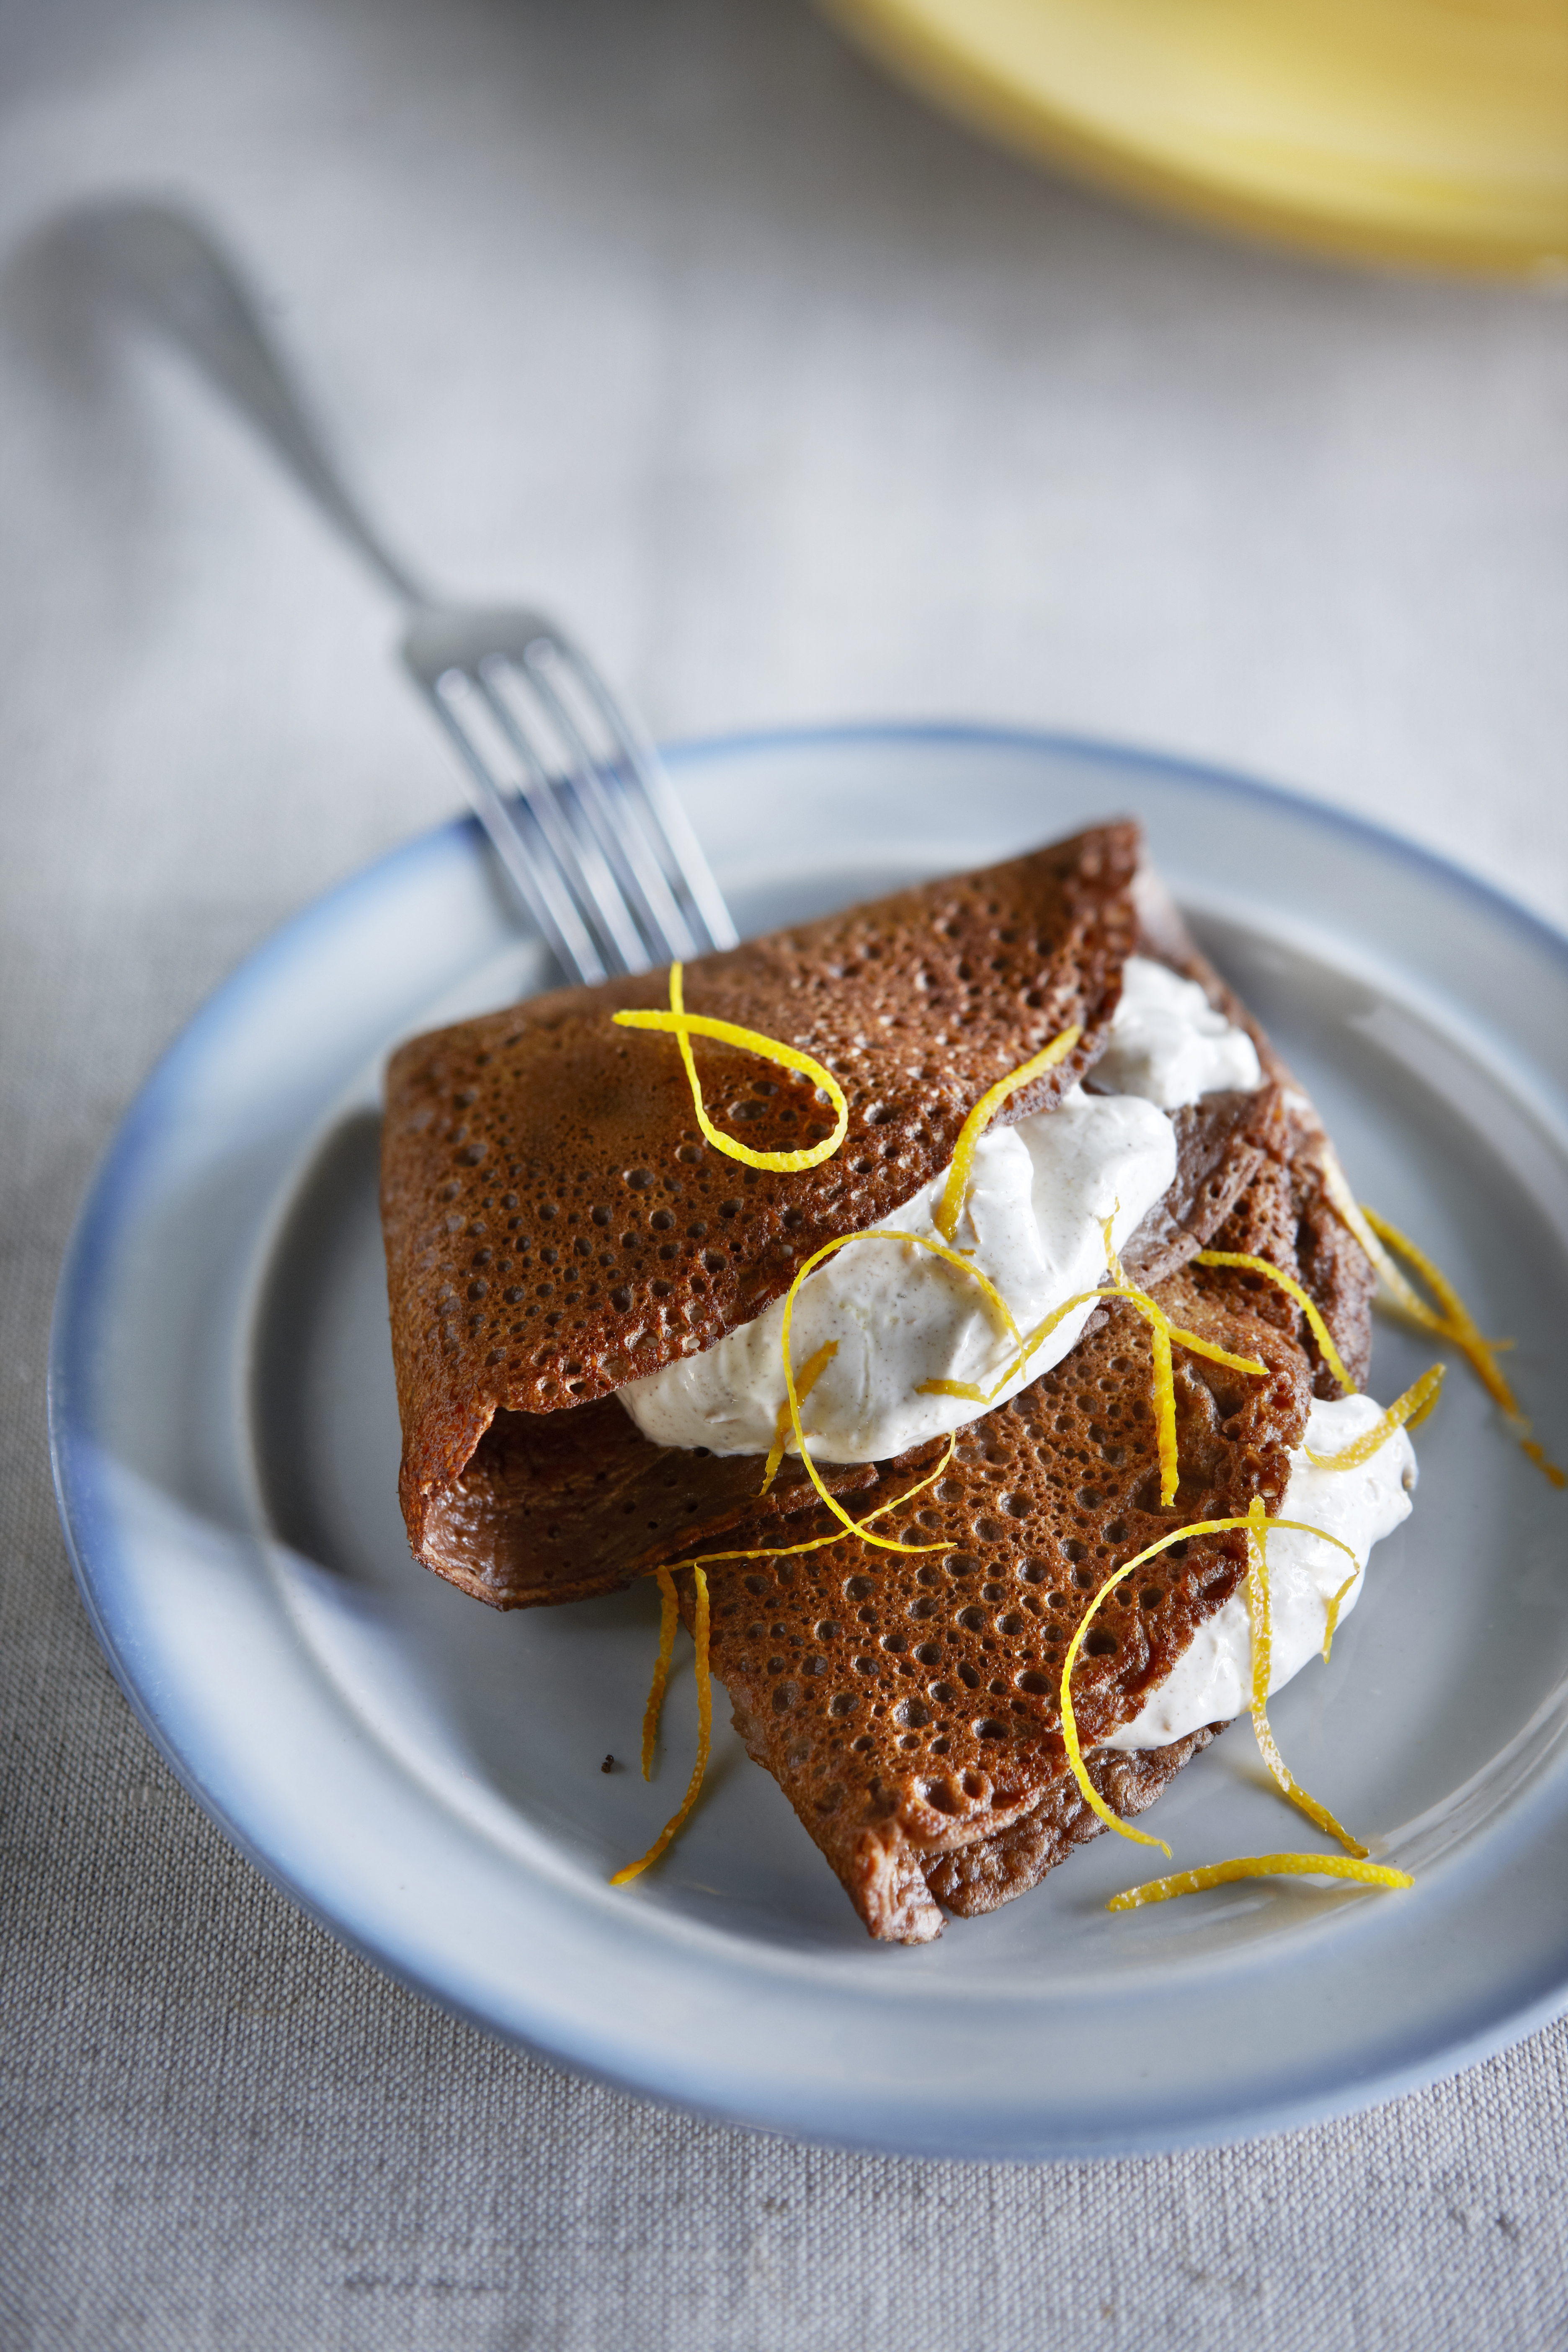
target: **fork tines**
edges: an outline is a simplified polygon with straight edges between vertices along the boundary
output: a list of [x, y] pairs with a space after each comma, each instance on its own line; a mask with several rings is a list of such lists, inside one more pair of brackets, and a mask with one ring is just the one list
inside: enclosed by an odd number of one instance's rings
[[405, 639], [405, 658], [462, 753], [476, 811], [536, 922], [565, 968], [588, 982], [735, 944], [736, 934], [697, 839], [656, 753], [582, 652], [553, 625], [534, 614], [515, 611], [423, 614]]

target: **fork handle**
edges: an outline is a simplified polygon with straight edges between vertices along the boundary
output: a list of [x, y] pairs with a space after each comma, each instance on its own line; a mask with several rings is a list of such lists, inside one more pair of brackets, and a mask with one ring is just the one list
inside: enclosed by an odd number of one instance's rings
[[82, 206], [63, 232], [81, 269], [117, 306], [176, 348], [244, 415], [318, 506], [398, 599], [418, 609], [429, 605], [429, 595], [375, 530], [342, 480], [265, 325], [258, 303], [235, 265], [197, 218], [183, 209], [154, 202], [114, 200]]

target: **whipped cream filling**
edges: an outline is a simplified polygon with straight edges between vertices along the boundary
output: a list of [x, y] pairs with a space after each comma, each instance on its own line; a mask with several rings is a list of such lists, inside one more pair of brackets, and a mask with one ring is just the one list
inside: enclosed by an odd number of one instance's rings
[[[1279, 1517], [1301, 1520], [1340, 1538], [1356, 1556], [1356, 1578], [1339, 1604], [1342, 1624], [1360, 1598], [1370, 1548], [1408, 1517], [1417, 1472], [1414, 1450], [1405, 1430], [1396, 1431], [1366, 1462], [1350, 1470], [1321, 1470], [1308, 1459], [1308, 1450], [1328, 1454], [1346, 1446], [1375, 1423], [1383, 1409], [1364, 1393], [1312, 1404], [1302, 1447], [1292, 1453], [1290, 1475]], [[1098, 1745], [1122, 1751], [1165, 1746], [1215, 1722], [1228, 1720], [1250, 1707], [1252, 1636], [1244, 1586], [1196, 1633], [1168, 1677], [1151, 1693], [1138, 1715]], [[1330, 1601], [1352, 1570], [1343, 1552], [1316, 1537], [1281, 1528], [1268, 1537], [1267, 1551], [1270, 1602], [1271, 1693], [1291, 1679], [1322, 1646]]]
[[1253, 1039], [1211, 1005], [1201, 985], [1151, 960], [1132, 956], [1124, 966], [1122, 994], [1110, 1026], [1108, 1045], [1091, 1074], [1095, 1087], [1106, 1092], [1138, 1096], [1170, 1110], [1196, 1100], [1204, 1094], [1228, 1089], [1254, 1092], [1262, 1083], [1262, 1073]]
[[[920, 1391], [921, 1383], [944, 1378], [991, 1390], [1016, 1352], [977, 1283], [948, 1262], [897, 1235], [939, 1239], [933, 1219], [945, 1178], [937, 1178], [876, 1230], [889, 1239], [850, 1243], [800, 1288], [794, 1311], [790, 1348], [797, 1372], [826, 1341], [837, 1348], [802, 1406], [806, 1442], [815, 1460], [847, 1463], [879, 1460], [974, 1420], [987, 1405]], [[972, 1184], [955, 1244], [1003, 1295], [1025, 1336], [1067, 1297], [1094, 1290], [1105, 1273], [1104, 1216], [1119, 1246], [1173, 1181], [1174, 1130], [1158, 1108], [1133, 1097], [1092, 1097], [1075, 1088], [1052, 1111], [985, 1134], [975, 1151]], [[705, 1445], [717, 1454], [766, 1454], [785, 1397], [782, 1359], [784, 1298], [705, 1350], [628, 1384], [618, 1392], [645, 1435], [665, 1446]], [[994, 1401], [997, 1405], [1068, 1353], [1093, 1309], [1092, 1297], [1068, 1314]]]
[[[1263, 1079], [1252, 1041], [1212, 1009], [1202, 989], [1156, 961], [1130, 958], [1108, 1047], [1092, 1072], [1097, 1093], [1072, 1088], [1052, 1110], [982, 1136], [955, 1244], [996, 1287], [1026, 1336], [1067, 1299], [1099, 1284], [1105, 1271], [1104, 1217], [1119, 1248], [1175, 1177], [1175, 1137], [1167, 1112], [1212, 1090], [1257, 1087]], [[1048, 1370], [1075, 1346], [1094, 1302], [1074, 1308], [989, 1403], [919, 1393], [922, 1383], [950, 1379], [991, 1391], [1016, 1352], [976, 1282], [917, 1244], [937, 1236], [933, 1213], [946, 1181], [946, 1170], [873, 1231], [918, 1239], [856, 1242], [840, 1250], [801, 1286], [794, 1311], [791, 1356], [798, 1370], [829, 1340], [837, 1348], [802, 1408], [806, 1442], [815, 1459], [845, 1464], [881, 1460], [973, 1421]], [[661, 1444], [727, 1454], [768, 1453], [785, 1397], [781, 1350], [784, 1299], [706, 1349], [625, 1385], [617, 1393], [644, 1435]]]

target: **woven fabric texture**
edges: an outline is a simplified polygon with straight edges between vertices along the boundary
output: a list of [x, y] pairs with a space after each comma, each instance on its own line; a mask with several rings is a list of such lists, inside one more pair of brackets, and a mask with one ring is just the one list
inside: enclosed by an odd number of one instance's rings
[[251, 255], [379, 500], [454, 582], [548, 594], [667, 731], [942, 706], [1176, 744], [1309, 782], [1468, 858], [1562, 919], [1568, 909], [1568, 820], [1561, 790], [1568, 498], [1563, 310], [1529, 293], [1360, 280], [1192, 236], [1024, 173], [886, 87], [794, 0], [228, 1], [17, 0], [0, 21], [0, 2343], [10, 2352], [826, 2352], [830, 2349], [1335, 2352], [1568, 2342], [1565, 2026], [1395, 2105], [1258, 2145], [1129, 2162], [997, 2169], [825, 2154], [706, 2125], [571, 2079], [432, 2012], [300, 1916], [225, 1844], [147, 1746], [99, 1654], [70, 1581], [48, 1486], [43, 1392], [50, 1293], [90, 1165], [158, 1053], [237, 959], [308, 897], [453, 804], [447, 754], [391, 674], [389, 618], [340, 551], [177, 367], [97, 337], [64, 297], [50, 224], [84, 195], [149, 187], [202, 204]]

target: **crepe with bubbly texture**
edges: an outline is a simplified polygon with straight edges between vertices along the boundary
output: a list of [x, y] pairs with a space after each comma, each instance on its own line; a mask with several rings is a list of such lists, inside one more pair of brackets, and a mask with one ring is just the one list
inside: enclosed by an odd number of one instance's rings
[[[497, 1412], [555, 1420], [719, 1338], [780, 1297], [815, 1248], [889, 1214], [947, 1164], [976, 1096], [1070, 1025], [1083, 1029], [1079, 1047], [1007, 1106], [1009, 1119], [1043, 1109], [1076, 1084], [1099, 1053], [1133, 940], [1137, 828], [1109, 825], [981, 873], [949, 878], [688, 964], [687, 1008], [795, 1045], [832, 1069], [848, 1097], [848, 1130], [840, 1150], [816, 1168], [787, 1174], [741, 1167], [703, 1143], [675, 1043], [627, 1034], [609, 1015], [667, 1002], [665, 972], [560, 991], [409, 1042], [388, 1067], [382, 1194], [395, 1360], [404, 1434], [401, 1496], [415, 1553], [487, 1599], [574, 1598], [606, 1580], [585, 1552], [533, 1584], [482, 1573], [500, 1543], [468, 1505], [487, 1475], [458, 1487]], [[744, 1142], [760, 1151], [789, 1150], [829, 1131], [813, 1085], [721, 1043], [703, 1045], [704, 1084]], [[509, 1460], [551, 1440], [533, 1429], [502, 1433]], [[574, 1433], [548, 1474], [570, 1481], [582, 1442]]]
[[[609, 1016], [666, 1002], [666, 974], [567, 990], [411, 1042], [390, 1067], [383, 1189], [394, 1346], [405, 1437], [401, 1495], [415, 1553], [437, 1572], [502, 1609], [605, 1592], [671, 1561], [777, 1546], [770, 1558], [712, 1565], [712, 1658], [751, 1753], [774, 1773], [878, 1937], [921, 1941], [949, 1910], [976, 1912], [1023, 1890], [1099, 1824], [1067, 1767], [1057, 1689], [1067, 1640], [1114, 1567], [1177, 1524], [1279, 1507], [1312, 1395], [1339, 1392], [1294, 1299], [1256, 1273], [1192, 1264], [1206, 1246], [1258, 1255], [1304, 1285], [1358, 1381], [1369, 1357], [1372, 1268], [1330, 1200], [1330, 1145], [1310, 1102], [1247, 1011], [1202, 959], [1123, 824], [1097, 828], [1022, 859], [910, 891], [686, 966], [685, 1005], [809, 1052], [845, 1088], [849, 1130], [836, 1155], [805, 1171], [743, 1169], [703, 1141], [674, 1040], [628, 1035]], [[1182, 973], [1256, 1044], [1264, 1083], [1174, 1110], [1176, 1178], [1123, 1246], [1124, 1271], [1185, 1328], [1268, 1368], [1260, 1379], [1175, 1351], [1179, 1493], [1161, 1504], [1148, 1329], [1125, 1301], [1098, 1308], [1072, 1352], [1018, 1395], [959, 1432], [954, 1459], [886, 1531], [931, 1552], [890, 1553], [841, 1531], [795, 1457], [761, 1495], [759, 1459], [651, 1444], [615, 1391], [733, 1331], [782, 1296], [816, 1249], [889, 1216], [944, 1170], [978, 1097], [1072, 1024], [1083, 1032], [1073, 1052], [1003, 1107], [1003, 1123], [1042, 1112], [1094, 1074], [1133, 951]], [[1074, 1679], [1086, 1753], [1139, 1709], [1245, 1574], [1244, 1539], [1227, 1533], [1183, 1543], [1108, 1599]], [[726, 1045], [702, 1045], [702, 1083], [717, 1115], [757, 1150], [795, 1149], [828, 1132], [828, 1111], [812, 1083]], [[1153, 1750], [1089, 1753], [1094, 1783], [1119, 1812], [1142, 1809], [1214, 1727]], [[940, 1463], [944, 1439], [890, 1460], [820, 1465], [822, 1483], [860, 1516], [904, 1495]]]
[[[836, 1157], [800, 1174], [758, 1173], [703, 1144], [673, 1042], [629, 1037], [608, 1014], [662, 1001], [663, 974], [561, 992], [411, 1041], [389, 1069], [383, 1189], [393, 1344], [405, 1438], [400, 1493], [416, 1556], [478, 1597], [505, 1608], [607, 1591], [669, 1559], [820, 1507], [799, 1461], [788, 1459], [763, 1500], [752, 1456], [716, 1457], [650, 1444], [612, 1399], [616, 1388], [715, 1340], [779, 1297], [815, 1248], [891, 1213], [945, 1165], [975, 1097], [1072, 1021], [1085, 1030], [1078, 1050], [1004, 1108], [998, 1124], [1041, 1110], [1093, 1069], [1135, 944], [1194, 978], [1256, 1038], [1269, 1083], [1255, 1094], [1214, 1096], [1176, 1113], [1177, 1179], [1122, 1253], [1130, 1275], [1148, 1284], [1205, 1246], [1265, 1161], [1291, 1172], [1268, 1255], [1324, 1296], [1348, 1362], [1365, 1362], [1368, 1268], [1323, 1192], [1321, 1126], [1264, 1037], [1198, 955], [1139, 858], [1135, 826], [1103, 826], [1023, 859], [889, 898], [688, 966], [688, 1005], [804, 1046], [836, 1071], [850, 1099], [850, 1131]], [[703, 1045], [704, 1080], [755, 1149], [784, 1149], [826, 1126], [816, 1095], [725, 1045]], [[822, 1473], [836, 1495], [863, 1494], [876, 1476], [872, 1465], [837, 1465]], [[1258, 1310], [1294, 1327], [1289, 1303], [1269, 1297]]]

